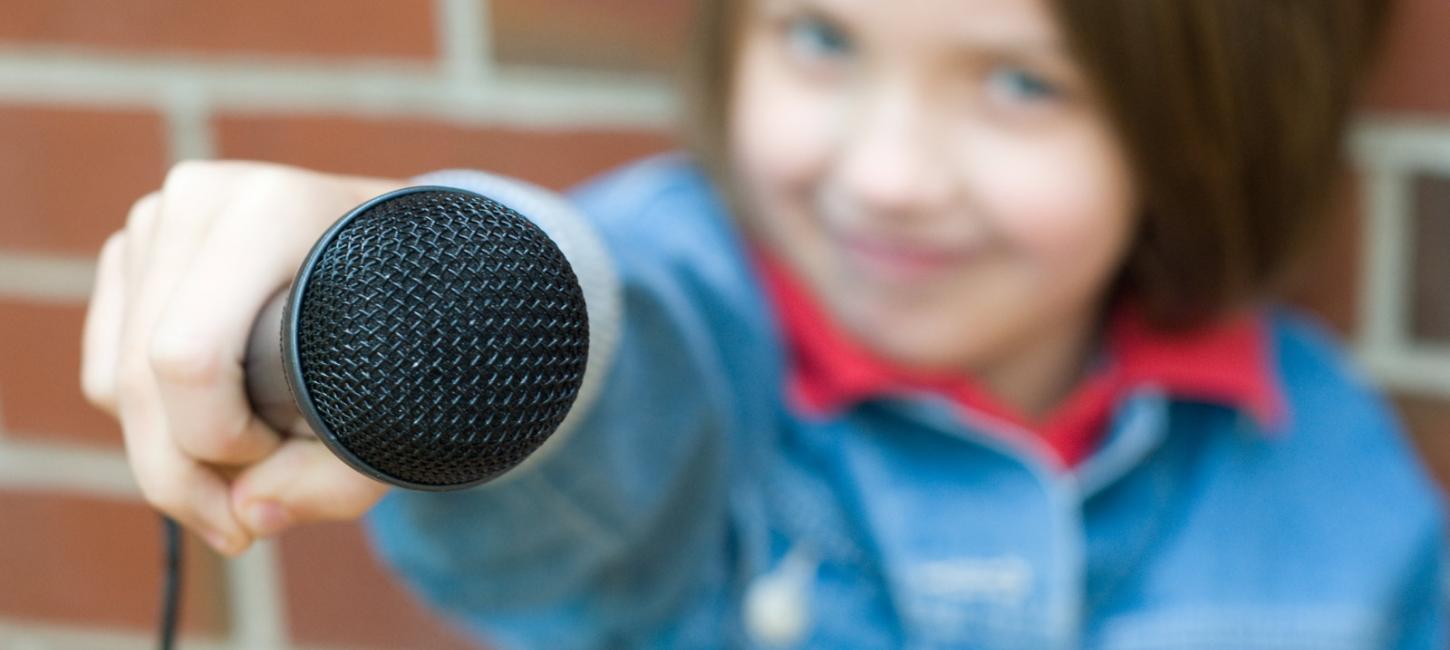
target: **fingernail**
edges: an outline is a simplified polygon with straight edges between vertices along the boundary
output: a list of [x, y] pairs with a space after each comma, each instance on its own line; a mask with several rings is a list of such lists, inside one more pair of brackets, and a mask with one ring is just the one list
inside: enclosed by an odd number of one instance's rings
[[284, 508], [274, 501], [263, 500], [254, 502], [247, 508], [246, 515], [248, 523], [254, 534], [260, 537], [269, 537], [280, 532], [290, 524], [290, 518]]

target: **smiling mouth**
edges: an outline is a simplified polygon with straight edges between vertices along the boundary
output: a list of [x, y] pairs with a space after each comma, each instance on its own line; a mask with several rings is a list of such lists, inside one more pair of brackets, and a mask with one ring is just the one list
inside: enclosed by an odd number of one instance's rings
[[875, 237], [845, 234], [841, 234], [836, 237], [838, 245], [854, 266], [871, 276], [890, 281], [909, 282], [931, 279], [963, 266], [979, 256], [979, 247], [951, 247], [893, 241]]

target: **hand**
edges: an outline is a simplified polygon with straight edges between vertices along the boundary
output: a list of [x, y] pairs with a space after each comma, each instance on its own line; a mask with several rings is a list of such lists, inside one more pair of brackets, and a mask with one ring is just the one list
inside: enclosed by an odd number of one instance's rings
[[358, 518], [383, 496], [387, 488], [342, 464], [316, 439], [275, 431], [251, 412], [246, 397], [242, 364], [252, 322], [271, 295], [288, 284], [312, 245], [333, 222], [364, 201], [405, 184], [390, 180], [329, 175], [280, 165], [244, 162], [182, 162], [170, 171], [161, 189], [140, 199], [132, 208], [123, 229], [113, 234], [102, 247], [83, 336], [82, 390], [90, 402], [120, 420], [130, 464], [144, 498], [226, 555], [241, 554], [252, 542], [302, 522]]

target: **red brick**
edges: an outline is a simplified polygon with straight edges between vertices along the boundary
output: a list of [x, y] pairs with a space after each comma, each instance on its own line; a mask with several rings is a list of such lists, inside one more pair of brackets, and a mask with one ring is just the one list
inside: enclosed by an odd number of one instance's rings
[[106, 234], [123, 226], [128, 208], [138, 198], [161, 184], [168, 162], [163, 123], [159, 115], [150, 112], [79, 109], [32, 106], [2, 106], [0, 114], [0, 195], [5, 197], [5, 217], [0, 220], [0, 248], [79, 254], [89, 256], [97, 254]]
[[363, 649], [426, 648], [437, 650], [466, 650], [478, 648], [413, 597], [372, 555], [359, 524], [352, 523], [307, 526], [288, 533], [280, 539], [281, 554], [292, 639], [301, 643]]
[[[0, 617], [117, 628], [149, 632], [156, 629], [162, 592], [163, 548], [160, 521], [155, 512], [138, 503], [51, 493], [0, 491], [0, 594]], [[189, 536], [184, 547], [184, 591], [182, 629], [191, 634], [214, 638], [224, 635], [228, 627], [221, 561]]]
[[337, 172], [406, 177], [446, 167], [476, 168], [512, 175], [555, 188], [563, 188], [625, 161], [670, 148], [670, 139], [659, 132], [642, 130], [619, 131], [572, 129], [546, 130], [523, 130], [496, 128], [467, 128], [418, 120], [383, 120], [331, 115], [285, 116], [223, 115], [216, 122], [220, 153], [223, 157], [271, 160]]
[[119, 447], [121, 443], [120, 428], [116, 421], [85, 401], [80, 389], [80, 342], [85, 306], [31, 303], [12, 299], [0, 299], [0, 412], [7, 435], [41, 437], [50, 440]]
[[1372, 109], [1426, 113], [1450, 113], [1450, 67], [1444, 64], [1450, 57], [1450, 3], [1443, 0], [1404, 0], [1398, 3], [1398, 13], [1393, 22], [1390, 41], [1369, 93], [1369, 104]]
[[1450, 399], [1432, 397], [1420, 395], [1399, 395], [1396, 400], [1402, 414], [1426, 463], [1446, 490], [1450, 492]]
[[663, 71], [672, 69], [683, 53], [691, 3], [687, 0], [494, 0], [490, 4], [493, 49], [498, 62], [631, 70]]
[[411, 0], [307, 0], [249, 0], [245, 2], [197, 2], [193, 0], [5, 0], [5, 19], [0, 21], [0, 41], [112, 51], [229, 54], [394, 57], [429, 57], [436, 52], [432, 10], [434, 3]]
[[1359, 288], [1361, 280], [1361, 187], [1358, 177], [1351, 177], [1333, 195], [1327, 227], [1289, 279], [1288, 297], [1292, 302], [1318, 315], [1343, 336], [1352, 336], [1356, 330]]

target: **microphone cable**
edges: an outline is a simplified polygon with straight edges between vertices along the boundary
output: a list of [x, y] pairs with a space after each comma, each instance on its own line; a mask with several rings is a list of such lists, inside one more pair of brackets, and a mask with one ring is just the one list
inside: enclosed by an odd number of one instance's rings
[[160, 650], [173, 650], [180, 609], [182, 540], [179, 526], [172, 518], [163, 516], [162, 520], [164, 543], [164, 577], [160, 624]]

